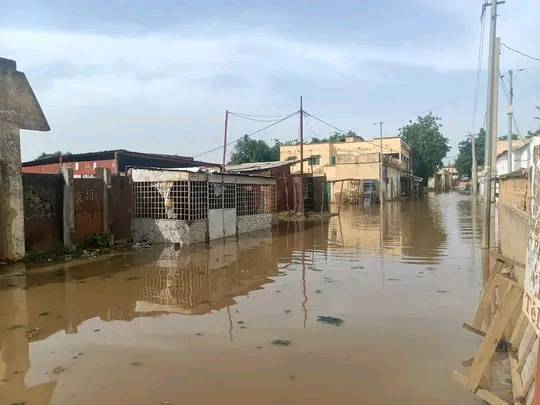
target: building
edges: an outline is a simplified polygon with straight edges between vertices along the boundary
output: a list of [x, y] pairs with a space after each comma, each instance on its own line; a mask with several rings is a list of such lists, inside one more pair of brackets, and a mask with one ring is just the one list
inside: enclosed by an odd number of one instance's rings
[[132, 223], [133, 241], [138, 242], [187, 245], [263, 229], [270, 228], [276, 219], [276, 180], [272, 178], [237, 174], [207, 173], [198, 171], [133, 168], [131, 172], [133, 187], [133, 208]]
[[432, 177], [428, 178], [428, 189], [437, 191], [438, 192], [447, 192], [451, 190], [454, 184], [459, 178], [457, 170], [453, 165], [449, 165], [439, 169], [436, 174]]
[[[304, 172], [322, 175], [326, 175], [328, 181], [348, 179], [363, 180], [376, 180], [380, 183], [380, 140], [367, 141], [360, 137], [354, 136], [348, 136], [336, 142], [309, 144], [304, 144], [304, 156], [309, 157], [309, 161], [304, 163]], [[383, 168], [383, 192], [385, 200], [395, 200], [401, 195], [409, 195], [414, 193], [415, 186], [421, 179], [413, 175], [412, 164], [412, 152], [410, 146], [399, 137], [383, 138], [382, 146], [383, 152], [382, 156]], [[300, 144], [295, 145], [281, 145], [280, 150], [280, 161], [298, 160], [300, 153]], [[300, 173], [300, 163], [296, 163], [290, 167], [293, 173]], [[332, 190], [330, 195], [335, 196], [336, 190]]]
[[[321, 212], [321, 207], [323, 211], [328, 211], [328, 194], [326, 191], [326, 175], [313, 175], [309, 173], [305, 174], [303, 183], [304, 187], [302, 198], [300, 175], [291, 173], [291, 166], [296, 165], [300, 160], [287, 160], [285, 161], [257, 162], [252, 163], [230, 164], [225, 167], [226, 171], [230, 173], [239, 173], [276, 178], [277, 200], [277, 212], [283, 212], [290, 211], [299, 209], [298, 202], [303, 199], [303, 206], [305, 211]], [[308, 157], [305, 161], [309, 161]]]
[[75, 177], [92, 177], [96, 168], [105, 168], [110, 170], [113, 175], [120, 174], [124, 174], [128, 168], [133, 167], [174, 168], [184, 168], [205, 166], [206, 167], [219, 167], [218, 164], [197, 161], [190, 157], [172, 155], [134, 152], [121, 149], [87, 153], [65, 155], [30, 161], [22, 163], [22, 169], [23, 173], [45, 174], [55, 174], [60, 173], [62, 168], [72, 168]]
[[[520, 142], [513, 148], [512, 159], [512, 171], [516, 171], [520, 169], [529, 169], [533, 164], [533, 155], [534, 147], [540, 144], [540, 136], [536, 136], [529, 139], [524, 140]], [[498, 154], [496, 163], [497, 169], [497, 174], [500, 176], [508, 173], [508, 152], [507, 149]], [[517, 140], [513, 140], [514, 143]]]

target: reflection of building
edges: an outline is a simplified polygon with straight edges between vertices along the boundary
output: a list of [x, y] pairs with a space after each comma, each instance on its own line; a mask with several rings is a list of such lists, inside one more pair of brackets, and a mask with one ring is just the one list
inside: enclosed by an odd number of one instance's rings
[[[310, 156], [312, 160], [306, 165], [306, 171], [316, 174], [324, 174], [329, 181], [346, 179], [365, 180], [374, 179], [380, 181], [380, 169], [381, 153], [379, 140], [367, 141], [357, 136], [342, 137], [339, 141], [311, 144], [305, 144], [304, 149], [304, 156]], [[386, 199], [391, 200], [395, 199], [402, 195], [408, 195], [413, 194], [413, 189], [420, 179], [413, 175], [412, 166], [412, 152], [410, 146], [398, 137], [383, 138], [383, 180], [383, 191]], [[298, 159], [300, 145], [281, 145], [280, 150], [280, 160], [284, 161]], [[294, 164], [291, 170], [295, 172], [300, 172], [300, 164]], [[331, 194], [334, 195], [337, 190], [333, 190]]]

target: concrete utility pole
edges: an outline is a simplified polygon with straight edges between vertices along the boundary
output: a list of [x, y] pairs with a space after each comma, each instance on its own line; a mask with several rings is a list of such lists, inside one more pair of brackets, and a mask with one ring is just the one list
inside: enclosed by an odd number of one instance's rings
[[228, 127], [228, 118], [229, 112], [230, 111], [226, 110], [225, 115], [224, 134], [224, 140], [223, 155], [223, 159], [222, 163], [223, 167], [223, 170], [225, 170], [226, 160], [227, 143]]
[[477, 176], [477, 162], [476, 155], [475, 138], [475, 134], [470, 134], [471, 138], [472, 148], [472, 160], [471, 175], [472, 187], [473, 203], [476, 204], [477, 194], [477, 187], [478, 183]]
[[513, 114], [513, 71], [511, 68], [508, 72], [508, 84], [509, 86], [508, 105], [507, 113], [508, 117], [508, 150], [507, 154], [508, 158], [508, 173], [512, 172], [513, 161], [512, 138], [513, 128], [512, 130]]
[[488, 250], [490, 246], [490, 238], [491, 198], [491, 182], [493, 171], [493, 150], [496, 149], [497, 132], [498, 90], [498, 80], [499, 76], [498, 67], [498, 63], [500, 47], [500, 39], [496, 37], [497, 9], [498, 2], [494, 0], [486, 6], [491, 6], [489, 60], [487, 119], [486, 148], [485, 153], [486, 158], [485, 167], [486, 172], [485, 183], [484, 208], [483, 246]]
[[23, 190], [21, 170], [20, 129], [43, 131], [48, 131], [50, 128], [38, 102], [24, 74], [16, 70], [16, 61], [0, 58], [0, 260], [19, 260], [25, 256], [25, 248]]
[[381, 207], [384, 202], [383, 185], [383, 122], [381, 121], [379, 122], [380, 138], [380, 162], [379, 166], [380, 186], [380, 197]]

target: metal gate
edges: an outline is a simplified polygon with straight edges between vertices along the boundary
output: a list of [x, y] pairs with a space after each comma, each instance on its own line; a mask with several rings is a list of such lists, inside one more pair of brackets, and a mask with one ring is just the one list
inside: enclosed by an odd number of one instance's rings
[[89, 236], [103, 234], [103, 179], [89, 178], [78, 178], [74, 180], [74, 195], [75, 225], [75, 238], [76, 242], [84, 242]]
[[237, 215], [236, 208], [236, 184], [223, 182], [222, 176], [216, 175], [212, 177], [219, 177], [219, 181], [213, 182], [209, 181], [208, 186], [208, 217], [209, 239], [211, 240], [229, 236], [236, 235], [236, 219]]

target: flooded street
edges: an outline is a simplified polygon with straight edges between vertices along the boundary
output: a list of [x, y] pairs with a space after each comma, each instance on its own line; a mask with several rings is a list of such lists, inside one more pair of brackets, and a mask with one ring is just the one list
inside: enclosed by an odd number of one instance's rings
[[0, 275], [0, 404], [167, 404], [219, 403], [294, 404], [300, 403], [467, 404], [479, 402], [450, 376], [452, 372], [475, 353], [481, 339], [460, 327], [471, 318], [478, 302], [481, 279], [480, 231], [473, 220], [471, 200], [467, 197], [455, 193], [385, 204], [382, 222], [379, 208], [346, 207], [328, 223], [311, 225], [286, 224], [269, 231], [183, 249], [155, 248], [83, 262], [27, 269], [21, 264]]

